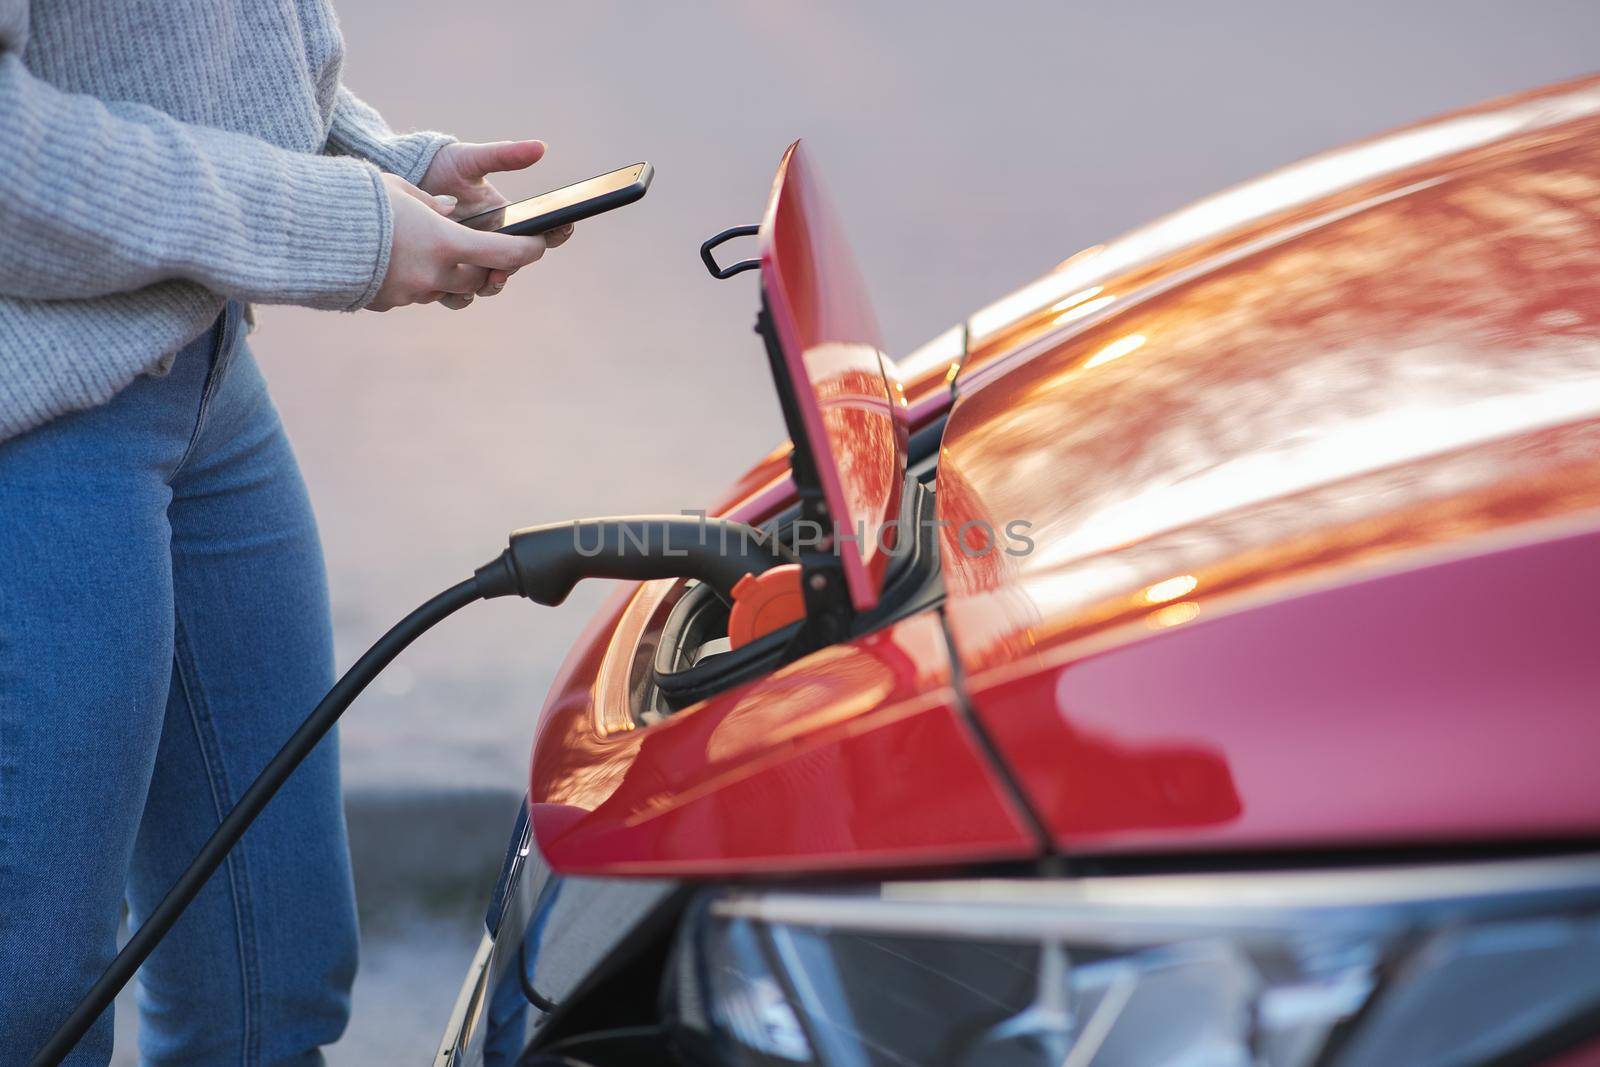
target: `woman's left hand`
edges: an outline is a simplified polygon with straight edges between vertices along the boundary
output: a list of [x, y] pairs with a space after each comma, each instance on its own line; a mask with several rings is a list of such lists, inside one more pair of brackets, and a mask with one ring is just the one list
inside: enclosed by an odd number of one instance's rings
[[[418, 186], [431, 195], [448, 195], [456, 197], [457, 205], [451, 217], [461, 219], [507, 204], [507, 200], [486, 178], [491, 174], [525, 169], [540, 161], [547, 148], [541, 140], [483, 143], [452, 143], [440, 148]], [[479, 295], [492, 296], [501, 292], [512, 271], [492, 271]], [[556, 248], [571, 236], [573, 227], [569, 225], [544, 234], [547, 247]], [[464, 297], [448, 297], [440, 302], [454, 308], [465, 307], [473, 298], [469, 295]]]

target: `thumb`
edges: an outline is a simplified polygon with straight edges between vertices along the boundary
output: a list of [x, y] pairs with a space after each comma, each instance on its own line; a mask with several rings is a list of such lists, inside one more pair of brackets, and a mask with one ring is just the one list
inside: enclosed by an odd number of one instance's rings
[[455, 148], [455, 162], [459, 173], [468, 180], [479, 180], [493, 173], [520, 170], [536, 164], [545, 155], [546, 145], [540, 140], [525, 140], [472, 144], [458, 144]]

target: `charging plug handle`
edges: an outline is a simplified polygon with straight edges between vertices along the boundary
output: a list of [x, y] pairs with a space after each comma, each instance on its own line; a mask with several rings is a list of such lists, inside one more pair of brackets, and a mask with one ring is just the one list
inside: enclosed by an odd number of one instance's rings
[[734, 586], [747, 574], [760, 574], [773, 567], [795, 561], [792, 553], [779, 545], [772, 534], [735, 521], [692, 516], [637, 516], [582, 520], [531, 527], [512, 533], [509, 546], [498, 558], [478, 569], [474, 578], [483, 597], [518, 595], [551, 607], [562, 603], [580, 579], [589, 578], [636, 580], [692, 578], [709, 585], [724, 601], [732, 603]]
[[517, 594], [550, 607], [561, 603], [580, 579], [594, 577], [627, 579], [696, 578], [729, 601], [739, 579], [794, 560], [791, 552], [780, 548], [772, 535], [735, 521], [687, 516], [642, 516], [587, 520], [534, 527], [515, 532], [506, 551], [465, 580], [425, 602], [394, 626], [345, 673], [240, 797], [187, 868], [65, 1020], [29, 1062], [30, 1067], [56, 1067], [66, 1057], [169, 930], [265, 806], [359, 694], [411, 642], [446, 617], [481, 599]]

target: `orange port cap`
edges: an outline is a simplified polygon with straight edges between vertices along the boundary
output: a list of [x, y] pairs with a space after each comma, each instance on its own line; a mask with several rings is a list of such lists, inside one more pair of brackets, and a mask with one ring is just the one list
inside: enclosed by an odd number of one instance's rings
[[730, 648], [737, 649], [805, 617], [804, 597], [801, 582], [801, 567], [797, 564], [781, 564], [764, 572], [747, 574], [732, 587], [733, 600], [729, 620]]

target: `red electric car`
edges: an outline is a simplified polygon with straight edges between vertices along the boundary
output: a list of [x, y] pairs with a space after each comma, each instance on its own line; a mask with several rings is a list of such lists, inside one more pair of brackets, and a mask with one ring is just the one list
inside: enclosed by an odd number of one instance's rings
[[[647, 582], [622, 588], [572, 652], [543, 710], [526, 805], [437, 1063], [865, 1067], [1463, 1067], [1600, 1064], [1600, 78], [1485, 105], [1302, 162], [1088, 250], [897, 362], [884, 357], [864, 287], [803, 145], [783, 157], [764, 221], [707, 242], [707, 266], [749, 286], [792, 444], [758, 463], [715, 512], [761, 526], [798, 561], [749, 578], [728, 603], [694, 581]], [[749, 238], [759, 256], [722, 267], [717, 244]]]

